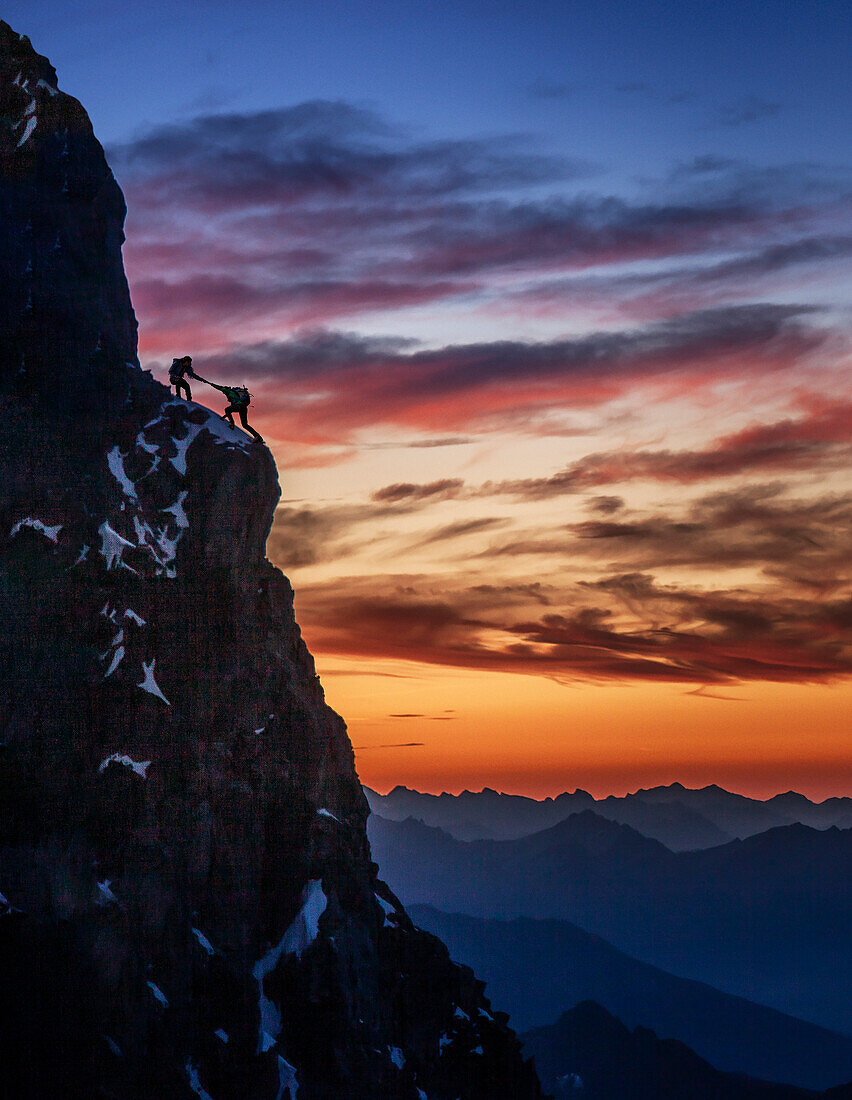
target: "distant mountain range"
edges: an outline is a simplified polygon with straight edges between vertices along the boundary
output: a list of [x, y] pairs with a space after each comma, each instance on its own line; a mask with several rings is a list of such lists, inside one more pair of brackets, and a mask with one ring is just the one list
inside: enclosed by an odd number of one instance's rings
[[586, 1000], [596, 1001], [630, 1028], [651, 1028], [661, 1037], [681, 1040], [719, 1069], [819, 1089], [852, 1079], [852, 1039], [718, 990], [703, 983], [680, 978], [631, 957], [568, 921], [522, 919], [498, 921], [441, 912], [430, 906], [412, 906], [408, 911], [415, 923], [443, 939], [455, 961], [469, 965], [485, 980], [491, 1001], [510, 1013], [512, 1026], [521, 1031], [553, 1022], [565, 1011]]
[[852, 1034], [852, 890], [852, 831], [832, 827], [821, 831], [796, 823], [709, 849], [676, 853], [633, 829], [584, 810], [548, 829], [518, 839], [462, 841], [413, 819], [395, 823], [372, 814], [368, 828], [373, 853], [387, 882], [406, 904], [426, 903], [442, 910], [486, 918], [510, 919], [521, 916], [569, 920], [643, 961], [838, 1031]]
[[579, 790], [538, 801], [524, 796], [505, 794], [486, 788], [479, 792], [464, 791], [459, 795], [429, 795], [399, 785], [384, 796], [364, 787], [372, 812], [392, 821], [411, 817], [440, 828], [459, 840], [493, 839], [500, 840], [516, 839], [551, 827], [571, 815], [591, 809], [601, 817], [627, 825], [677, 851], [714, 847], [735, 839], [743, 839], [775, 827], [799, 823], [816, 829], [852, 827], [852, 798], [830, 798], [818, 804], [793, 791], [762, 801], [735, 794], [715, 785], [693, 790], [678, 783], [638, 791], [623, 797], [610, 796], [596, 801], [587, 791]]
[[560, 1100], [702, 1100], [804, 1100], [818, 1096], [826, 1100], [852, 1100], [852, 1086], [846, 1085], [818, 1093], [780, 1084], [773, 1084], [720, 1072], [684, 1044], [673, 1040], [660, 1039], [650, 1030], [639, 1028], [631, 1031], [597, 1004], [585, 1002], [568, 1011], [553, 1025], [523, 1035], [526, 1053], [532, 1054], [544, 1088]]

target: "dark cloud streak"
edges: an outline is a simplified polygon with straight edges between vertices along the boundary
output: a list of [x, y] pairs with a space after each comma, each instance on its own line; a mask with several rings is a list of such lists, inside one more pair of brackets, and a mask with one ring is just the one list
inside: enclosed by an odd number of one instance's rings
[[[383, 421], [425, 431], [451, 427], [492, 429], [503, 423], [550, 412], [554, 405], [599, 406], [638, 383], [681, 380], [686, 389], [726, 377], [741, 377], [744, 372], [761, 375], [791, 366], [817, 350], [827, 340], [827, 332], [809, 323], [812, 306], [763, 304], [693, 312], [649, 325], [545, 342], [501, 341], [411, 351], [393, 347], [392, 342], [335, 334], [307, 334], [288, 341], [234, 349], [227, 357], [198, 357], [202, 374], [228, 368], [254, 385], [265, 386], [265, 405], [299, 437], [323, 432], [336, 443], [360, 426]], [[302, 396], [311, 396], [309, 404], [299, 403]]]
[[[589, 586], [601, 597], [613, 596], [612, 607], [578, 606], [564, 613], [551, 612], [537, 619], [512, 618], [510, 607], [501, 618], [494, 611], [482, 618], [475, 597], [461, 588], [454, 593], [455, 608], [422, 592], [428, 580], [406, 585], [406, 592], [388, 590], [387, 582], [375, 581], [372, 592], [347, 597], [350, 586], [340, 582], [302, 592], [305, 626], [320, 651], [361, 657], [401, 659], [475, 670], [512, 672], [567, 679], [669, 682], [689, 684], [721, 684], [750, 680], [802, 683], [829, 681], [852, 674], [852, 658], [842, 643], [849, 640], [850, 601], [838, 598], [815, 613], [811, 601], [779, 596], [759, 599], [737, 592], [706, 592], [696, 589], [657, 585], [652, 576], [630, 575]], [[657, 619], [655, 625], [639, 627], [620, 622], [616, 607], [623, 588], [629, 600]]]
[[441, 479], [426, 484], [396, 483], [384, 487], [372, 493], [371, 498], [374, 502], [387, 503], [412, 502], [417, 501], [447, 499], [458, 496], [464, 485], [464, 481], [460, 479]]
[[687, 484], [714, 479], [777, 471], [793, 473], [847, 468], [852, 460], [852, 403], [831, 402], [813, 397], [801, 397], [802, 415], [763, 425], [756, 425], [720, 438], [704, 449], [677, 451], [666, 450], [652, 451], [624, 448], [617, 451], [591, 454], [548, 478], [520, 479], [482, 486], [479, 492], [484, 495], [508, 495], [527, 500], [541, 500], [604, 485], [623, 484], [640, 479]]
[[[824, 202], [843, 193], [843, 181], [813, 166], [755, 169], [736, 161], [703, 157], [658, 188], [658, 201], [642, 203], [594, 192], [541, 198], [542, 185], [564, 189], [594, 172], [587, 164], [535, 152], [529, 140], [515, 135], [423, 142], [367, 109], [336, 101], [314, 101], [275, 110], [210, 115], [156, 129], [110, 151], [111, 162], [128, 196], [130, 214], [126, 259], [137, 307], [146, 323], [166, 329], [178, 324], [211, 322], [224, 304], [229, 324], [271, 315], [286, 326], [330, 324], [339, 318], [474, 295], [488, 289], [491, 276], [515, 271], [542, 274], [632, 260], [676, 258], [763, 243], [766, 233], [784, 233], [794, 207], [799, 222], [808, 220], [801, 207], [803, 195]], [[739, 106], [738, 118], [772, 106], [755, 101]]]

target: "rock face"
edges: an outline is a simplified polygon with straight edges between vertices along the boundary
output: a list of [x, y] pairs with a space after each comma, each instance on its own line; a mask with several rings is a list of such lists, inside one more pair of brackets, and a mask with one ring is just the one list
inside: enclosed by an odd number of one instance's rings
[[81, 105], [58, 89], [54, 70], [25, 39], [0, 22], [0, 398], [5, 426], [0, 461], [0, 662], [5, 680], [0, 702], [0, 1090], [3, 1097], [183, 1097], [364, 1100], [525, 1100], [542, 1094], [502, 1014], [493, 1013], [473, 972], [453, 964], [441, 942], [414, 927], [372, 864], [365, 828], [367, 813], [344, 724], [329, 708], [295, 620], [290, 583], [263, 556], [279, 488], [269, 452], [201, 406], [177, 401], [137, 365], [135, 323], [121, 261], [123, 199]]

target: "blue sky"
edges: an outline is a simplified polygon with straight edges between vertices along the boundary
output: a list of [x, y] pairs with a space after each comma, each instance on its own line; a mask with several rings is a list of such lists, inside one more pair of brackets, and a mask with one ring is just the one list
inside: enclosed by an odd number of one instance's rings
[[521, 5], [503, 0], [432, 0], [422, 3], [374, 0], [368, 3], [297, 0], [227, 2], [73, 3], [48, 0], [37, 5], [11, 0], [4, 18], [25, 31], [59, 69], [62, 85], [85, 103], [103, 143], [126, 140], [140, 129], [192, 114], [228, 110], [253, 111], [318, 98], [364, 103], [425, 135], [453, 136], [512, 132], [533, 134], [543, 147], [598, 163], [623, 187], [635, 177], [659, 175], [673, 164], [702, 152], [749, 158], [760, 164], [794, 160], [845, 161], [849, 137], [848, 116], [841, 110], [850, 93], [848, 62], [852, 41], [848, 5], [824, 0], [739, 0], [735, 3], [646, 0], [537, 0]]

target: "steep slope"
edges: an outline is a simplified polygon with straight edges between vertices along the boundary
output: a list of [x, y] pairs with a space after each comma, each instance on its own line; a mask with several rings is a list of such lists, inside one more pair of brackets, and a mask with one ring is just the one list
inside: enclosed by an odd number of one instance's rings
[[654, 804], [647, 804], [629, 794], [624, 797], [609, 796], [596, 802], [591, 809], [601, 816], [621, 824], [626, 824], [644, 835], [660, 841], [673, 851], [689, 851], [713, 847], [727, 842], [733, 837], [706, 817], [682, 802], [678, 801]]
[[852, 944], [846, 931], [852, 923], [852, 831], [833, 828], [821, 832], [796, 824], [707, 850], [676, 853], [628, 828], [584, 811], [541, 833], [515, 840], [462, 842], [411, 819], [397, 824], [372, 816], [368, 826], [373, 851], [384, 876], [405, 904], [424, 903], [445, 911], [503, 919], [521, 916], [565, 919], [599, 935], [629, 954], [680, 976], [700, 980], [734, 994], [843, 1033], [852, 1034], [852, 1007], [847, 993], [852, 981]]
[[513, 921], [496, 921], [440, 912], [432, 907], [412, 906], [408, 911], [414, 921], [446, 942], [452, 957], [468, 965], [487, 983], [488, 994], [511, 1014], [512, 1025], [520, 1031], [551, 1024], [565, 1011], [586, 1000], [595, 1001], [629, 1027], [652, 1028], [660, 1037], [681, 1040], [718, 1069], [817, 1089], [852, 1080], [852, 1038], [832, 1032], [703, 984], [678, 977], [630, 957], [602, 939], [566, 921], [518, 919]]
[[0, 22], [0, 326], [0, 391], [6, 434], [0, 457], [0, 657], [5, 681], [0, 710], [0, 1092], [5, 1097], [245, 1097], [289, 1100], [441, 1100], [539, 1097], [539, 1086], [503, 1016], [492, 1014], [472, 971], [452, 965], [443, 944], [414, 928], [390, 890], [377, 880], [365, 831], [367, 813], [344, 724], [329, 708], [293, 615], [291, 587], [263, 555], [279, 488], [270, 454], [201, 406], [176, 401], [137, 366], [134, 319], [121, 263], [123, 200], [81, 105], [58, 89], [55, 72], [25, 39]]
[[[532, 1052], [546, 1087], [553, 1089], [557, 1100], [576, 1097], [586, 1100], [756, 1100], [804, 1100], [825, 1095], [781, 1084], [773, 1084], [720, 1072], [684, 1044], [673, 1040], [659, 1039], [652, 1030], [637, 1028], [631, 1031], [597, 1004], [584, 1002], [565, 1014], [551, 1027], [537, 1029], [524, 1036], [527, 1048]], [[838, 1095], [848, 1095], [845, 1089]]]

